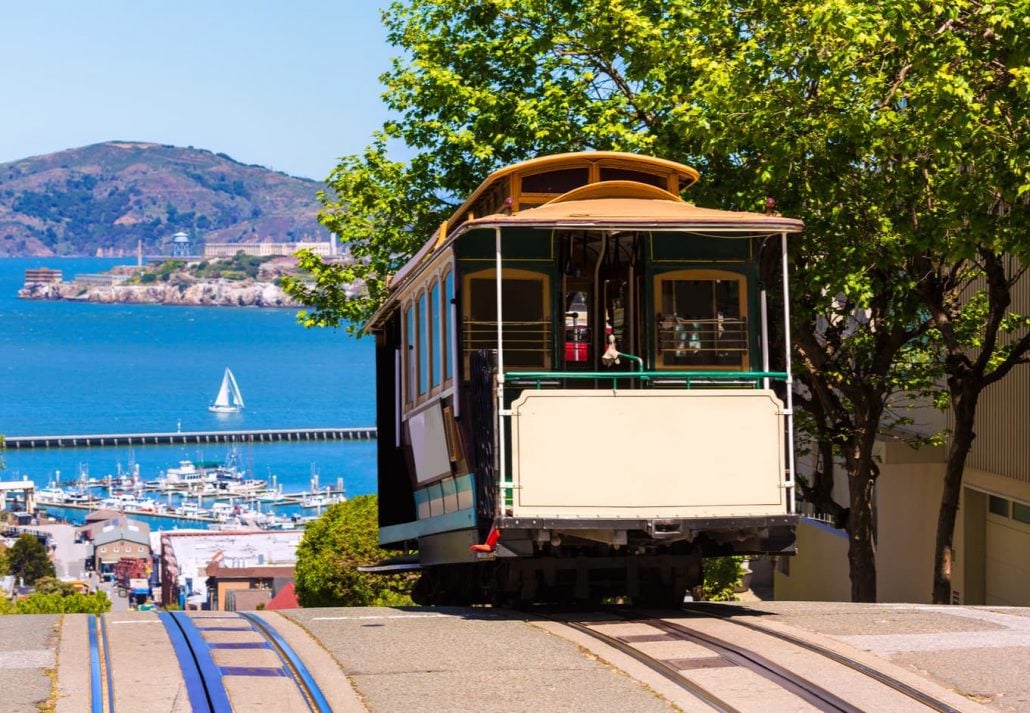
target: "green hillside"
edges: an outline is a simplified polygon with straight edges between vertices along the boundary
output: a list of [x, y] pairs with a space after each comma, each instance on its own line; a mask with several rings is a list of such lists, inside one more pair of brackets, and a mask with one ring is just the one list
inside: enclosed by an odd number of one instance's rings
[[319, 204], [315, 194], [325, 186], [317, 182], [289, 176], [260, 166], [242, 164], [225, 155], [202, 150], [136, 142], [109, 142], [0, 164], [0, 256], [132, 254], [141, 240], [146, 254], [168, 253], [171, 235], [184, 230], [197, 240], [215, 243], [328, 240], [328, 232], [317, 223]]

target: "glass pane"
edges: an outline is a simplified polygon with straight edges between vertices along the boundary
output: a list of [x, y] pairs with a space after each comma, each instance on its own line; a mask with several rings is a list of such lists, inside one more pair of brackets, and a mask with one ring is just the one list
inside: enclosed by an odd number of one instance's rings
[[414, 310], [409, 306], [406, 311], [406, 328], [404, 356], [405, 390], [405, 400], [409, 402], [413, 399], [414, 393], [414, 351], [415, 335]]
[[443, 344], [441, 337], [441, 328], [439, 304], [439, 283], [434, 283], [430, 293], [429, 310], [432, 321], [432, 338], [433, 352], [431, 378], [431, 386], [435, 387], [439, 385], [441, 381]]
[[621, 168], [605, 167], [600, 168], [600, 177], [601, 181], [619, 180], [632, 181], [655, 186], [667, 190], [668, 182], [666, 177], [644, 172]]
[[428, 372], [429, 366], [428, 362], [429, 346], [426, 295], [422, 294], [419, 300], [419, 365], [418, 392], [420, 395], [425, 394], [428, 389]]
[[449, 273], [445, 278], [444, 297], [444, 301], [441, 305], [444, 327], [443, 331], [444, 335], [443, 342], [444, 346], [443, 350], [444, 356], [444, 379], [450, 379], [453, 375], [453, 370], [450, 357], [452, 324], [451, 326], [451, 304], [454, 296], [453, 287], [453, 273]]
[[567, 169], [529, 175], [522, 178], [521, 190], [525, 193], [542, 193], [561, 194], [580, 186], [586, 185], [589, 180], [589, 171], [587, 167]]
[[[504, 334], [504, 366], [543, 367], [550, 348], [550, 326], [544, 318], [544, 284], [543, 280], [505, 278], [502, 287]], [[496, 284], [493, 277], [470, 279], [470, 317], [465, 334], [465, 348], [470, 351], [496, 348]]]
[[1005, 517], [1009, 517], [1009, 502], [1007, 499], [992, 495], [989, 495], [989, 511], [991, 513]]
[[747, 353], [748, 337], [746, 321], [740, 310], [741, 281], [733, 279], [725, 280], [669, 280], [661, 281], [660, 311], [657, 316], [659, 348], [665, 366], [720, 366], [743, 367]]

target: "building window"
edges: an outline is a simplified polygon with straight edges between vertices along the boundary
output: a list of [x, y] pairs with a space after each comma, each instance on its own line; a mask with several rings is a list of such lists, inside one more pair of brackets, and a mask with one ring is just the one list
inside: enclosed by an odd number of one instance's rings
[[693, 270], [661, 274], [655, 279], [656, 359], [658, 368], [745, 370], [748, 366], [748, 334], [746, 300], [747, 291], [745, 277], [737, 273], [709, 270]]
[[99, 550], [102, 553], [106, 553], [107, 551], [107, 546], [101, 546]]
[[117, 546], [113, 546], [112, 551], [115, 553], [119, 553], [120, 551], [120, 547], [116, 545]]
[[144, 551], [144, 546], [140, 545], [139, 547], [138, 545], [138, 551], [139, 553], [143, 553]]
[[1030, 524], [1030, 505], [1013, 501], [1012, 506], [1012, 518], [1017, 521], [1026, 524]]
[[993, 495], [989, 495], [988, 500], [988, 508], [990, 513], [1004, 517], [1009, 517], [1009, 500]]

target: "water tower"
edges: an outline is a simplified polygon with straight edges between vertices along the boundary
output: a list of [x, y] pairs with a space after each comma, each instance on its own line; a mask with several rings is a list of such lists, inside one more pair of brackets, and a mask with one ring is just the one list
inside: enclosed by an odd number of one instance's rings
[[174, 234], [172, 238], [172, 257], [189, 257], [191, 254], [191, 243], [189, 235], [185, 232], [181, 231]]

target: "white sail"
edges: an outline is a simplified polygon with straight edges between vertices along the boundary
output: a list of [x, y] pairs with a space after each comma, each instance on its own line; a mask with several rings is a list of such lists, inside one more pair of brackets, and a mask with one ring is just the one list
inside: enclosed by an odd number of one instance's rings
[[239, 388], [234, 376], [229, 368], [226, 368], [219, 390], [215, 400], [209, 407], [209, 411], [223, 413], [239, 412], [244, 406], [243, 399]]

